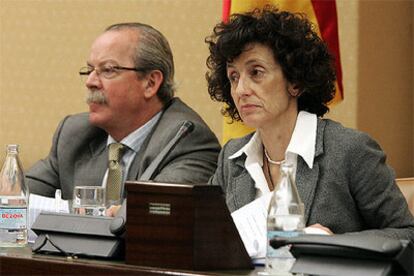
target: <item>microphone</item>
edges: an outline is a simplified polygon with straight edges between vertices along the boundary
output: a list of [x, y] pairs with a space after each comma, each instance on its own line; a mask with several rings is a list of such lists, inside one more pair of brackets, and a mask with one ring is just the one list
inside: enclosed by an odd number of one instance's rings
[[154, 174], [159, 168], [159, 166], [178, 143], [178, 142], [188, 134], [192, 132], [194, 128], [194, 124], [190, 121], [189, 122], [188, 120], [183, 122], [181, 126], [175, 136], [165, 147], [156, 157], [151, 163], [150, 165], [144, 172], [141, 176], [139, 180], [142, 181], [147, 181], [151, 180]]
[[[175, 147], [179, 141], [194, 130], [194, 125], [191, 121], [187, 120], [182, 123], [182, 124], [178, 131], [174, 137], [156, 157], [144, 172], [139, 179], [139, 181], [150, 181], [153, 177], [155, 173], [159, 168], [160, 165], [165, 159], [168, 155]], [[112, 221], [110, 225], [110, 232], [116, 235], [121, 235], [125, 231], [126, 217], [126, 198], [122, 204], [117, 214]]]

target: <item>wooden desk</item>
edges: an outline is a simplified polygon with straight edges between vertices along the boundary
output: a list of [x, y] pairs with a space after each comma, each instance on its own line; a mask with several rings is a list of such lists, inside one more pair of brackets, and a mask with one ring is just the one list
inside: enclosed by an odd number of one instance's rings
[[[112, 275], [224, 275], [254, 275], [254, 268], [242, 242], [228, 210], [220, 189], [216, 186], [175, 184], [127, 182], [126, 186], [128, 194], [125, 247], [125, 262], [119, 262], [85, 258], [72, 260], [57, 256], [45, 255], [32, 255], [30, 248], [0, 249], [0, 274], [45, 274]], [[110, 227], [106, 224], [96, 224], [98, 218], [82, 217], [88, 220], [76, 226], [61, 222], [71, 216], [71, 223], [76, 224], [71, 215], [56, 214], [48, 219], [48, 213], [39, 216], [35, 223], [41, 220], [35, 228], [38, 235], [56, 235], [66, 241], [59, 245], [67, 252], [84, 252], [95, 246], [90, 246], [85, 242], [94, 232], [83, 231], [86, 225], [97, 227]], [[111, 233], [106, 233], [107, 228], [100, 237], [113, 238]], [[108, 254], [92, 254], [89, 256], [108, 256]], [[76, 243], [76, 247], [68, 249], [63, 246], [70, 247]], [[43, 216], [43, 220], [38, 219]]]
[[189, 275], [187, 276], [196, 275], [256, 275], [255, 270], [235, 271], [223, 271], [217, 272], [211, 271], [201, 272], [178, 270], [139, 266], [127, 265], [123, 262], [91, 259], [70, 259], [59, 256], [44, 255], [32, 254], [31, 249], [27, 247], [25, 248], [0, 248], [0, 275]]

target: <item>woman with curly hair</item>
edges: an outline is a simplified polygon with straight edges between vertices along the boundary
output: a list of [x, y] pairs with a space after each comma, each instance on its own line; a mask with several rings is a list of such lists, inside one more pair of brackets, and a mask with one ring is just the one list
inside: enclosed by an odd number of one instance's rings
[[210, 180], [211, 184], [221, 186], [225, 194], [228, 208], [232, 212], [273, 190], [280, 177], [280, 163], [285, 160], [293, 165], [297, 187], [305, 206], [305, 223], [328, 233], [365, 232], [414, 241], [414, 219], [402, 194], [395, 183], [394, 171], [386, 164], [386, 156], [377, 143], [366, 134], [343, 126], [331, 120], [322, 118], [329, 110], [328, 103], [333, 99], [335, 91], [335, 76], [332, 58], [325, 43], [318, 37], [311, 24], [303, 15], [280, 11], [273, 7], [267, 7], [250, 13], [233, 15], [228, 23], [220, 23], [215, 26], [213, 34], [206, 39], [210, 52], [207, 62], [209, 70], [207, 76], [209, 93], [212, 99], [226, 104], [222, 112], [234, 121], [242, 121], [257, 131], [242, 138], [231, 140], [225, 145], [220, 154], [216, 173]]

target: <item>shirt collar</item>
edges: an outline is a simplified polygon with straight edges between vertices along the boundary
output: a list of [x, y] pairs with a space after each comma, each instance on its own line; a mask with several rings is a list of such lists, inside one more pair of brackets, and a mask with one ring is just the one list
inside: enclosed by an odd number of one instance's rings
[[286, 151], [288, 153], [293, 153], [298, 155], [302, 157], [307, 164], [312, 170], [314, 160], [316, 140], [317, 124], [317, 115], [304, 111], [300, 111], [297, 118], [296, 123], [290, 142]]
[[228, 158], [233, 159], [240, 157], [243, 153], [247, 155], [244, 164], [245, 168], [253, 179], [255, 183], [255, 187], [260, 191], [260, 195], [270, 191], [269, 190], [268, 185], [262, 170], [263, 162], [263, 148], [261, 139], [257, 132], [250, 138], [249, 142], [245, 144], [242, 148]]
[[[298, 114], [294, 130], [285, 155], [287, 159], [290, 152], [291, 153], [299, 155], [304, 159], [308, 166], [308, 167], [312, 169], [314, 160], [316, 140], [317, 122], [317, 115], [304, 111], [300, 111]], [[241, 156], [244, 153], [252, 158], [247, 158], [252, 162], [258, 162], [262, 167], [263, 163], [262, 157], [263, 155], [262, 142], [257, 132], [256, 132], [249, 141], [248, 143], [235, 153], [228, 158], [230, 159], [234, 159]]]
[[228, 157], [228, 159], [234, 159], [241, 156], [244, 153], [253, 159], [252, 162], [257, 162], [261, 165], [263, 165], [262, 154], [263, 148], [261, 139], [257, 132], [255, 132], [251, 138], [248, 143], [247, 143], [240, 149], [235, 153]]
[[[157, 122], [160, 117], [162, 112], [160, 111], [147, 122], [142, 126], [132, 132], [127, 136], [120, 141], [120, 143], [127, 146], [127, 147], [135, 152], [138, 152], [143, 142]], [[108, 135], [107, 145], [118, 142], [112, 137], [113, 136]]]

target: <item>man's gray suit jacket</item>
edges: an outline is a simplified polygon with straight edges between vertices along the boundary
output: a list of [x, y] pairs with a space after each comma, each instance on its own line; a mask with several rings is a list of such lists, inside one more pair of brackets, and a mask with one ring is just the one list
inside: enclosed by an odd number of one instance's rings
[[[73, 189], [74, 185], [101, 185], [108, 163], [107, 139], [108, 135], [105, 131], [90, 124], [88, 120], [88, 113], [83, 113], [66, 117], [59, 125], [54, 135], [51, 149], [49, 155], [44, 159], [37, 162], [26, 174], [26, 180], [29, 186], [29, 192], [46, 196], [53, 197], [56, 189], [62, 189], [62, 198], [67, 199], [72, 198]], [[174, 98], [164, 110], [161, 117], [144, 142], [132, 163], [126, 180], [138, 180], [142, 174], [155, 158], [175, 135], [184, 121], [189, 120], [194, 123], [194, 131], [182, 139], [161, 164], [153, 179], [157, 182], [178, 183], [206, 183], [215, 170], [220, 147], [216, 137], [200, 116], [178, 98]]]
[[[328, 120], [318, 119], [317, 128], [316, 148], [313, 169], [309, 168], [304, 160], [298, 155], [296, 178], [296, 182], [299, 193], [305, 206], [305, 220], [307, 225], [319, 223], [331, 229], [334, 233], [359, 232], [374, 233], [414, 241], [414, 219], [402, 194], [395, 183], [393, 170], [385, 164], [386, 156], [377, 143], [366, 134], [344, 127], [338, 123]], [[229, 141], [223, 148], [218, 161], [218, 168], [210, 183], [221, 186], [225, 194], [228, 207], [231, 212], [236, 210], [254, 200], [256, 195], [255, 183], [244, 166], [246, 154], [231, 160], [227, 158], [235, 153], [249, 141], [252, 134], [242, 138]]]

